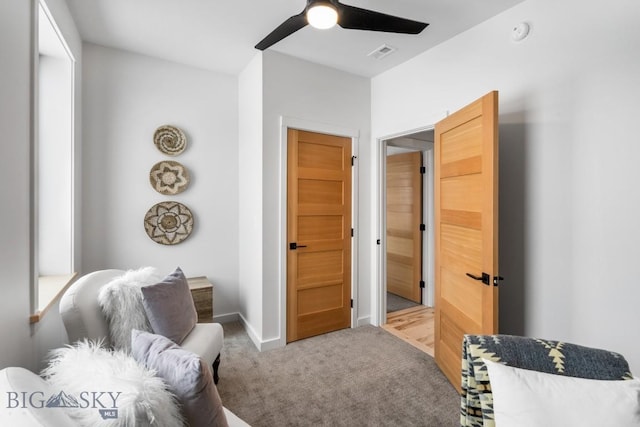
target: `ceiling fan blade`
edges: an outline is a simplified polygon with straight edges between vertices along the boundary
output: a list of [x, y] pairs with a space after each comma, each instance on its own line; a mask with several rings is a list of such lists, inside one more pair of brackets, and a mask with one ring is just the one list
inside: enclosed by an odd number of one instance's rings
[[340, 3], [338, 3], [339, 7], [339, 15], [338, 24], [343, 28], [350, 29], [412, 34], [418, 34], [430, 24], [398, 17], [382, 13], [356, 7]]
[[264, 50], [304, 27], [308, 24], [304, 11], [302, 13], [290, 17], [274, 30], [255, 46], [255, 49]]

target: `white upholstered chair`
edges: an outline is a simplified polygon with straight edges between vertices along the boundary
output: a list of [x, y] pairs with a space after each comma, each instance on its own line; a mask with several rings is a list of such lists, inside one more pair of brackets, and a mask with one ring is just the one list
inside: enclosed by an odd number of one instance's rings
[[[86, 338], [97, 341], [102, 338], [106, 346], [110, 346], [109, 335], [109, 324], [100, 307], [98, 300], [100, 288], [115, 278], [125, 273], [123, 270], [110, 269], [92, 272], [81, 277], [69, 287], [61, 299], [59, 307], [61, 315], [70, 343]], [[213, 368], [214, 381], [218, 384], [218, 369], [220, 361], [220, 354], [223, 344], [223, 327], [217, 323], [198, 323], [180, 344], [181, 347], [198, 355]]]

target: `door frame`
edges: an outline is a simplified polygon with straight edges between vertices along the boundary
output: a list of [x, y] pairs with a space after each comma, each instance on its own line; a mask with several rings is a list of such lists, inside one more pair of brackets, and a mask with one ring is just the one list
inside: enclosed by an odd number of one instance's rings
[[351, 176], [352, 181], [351, 212], [351, 223], [354, 230], [354, 235], [351, 241], [351, 297], [353, 301], [353, 307], [351, 311], [351, 328], [358, 326], [358, 237], [359, 233], [358, 222], [358, 162], [359, 130], [345, 127], [286, 116], [280, 116], [280, 161], [279, 192], [279, 251], [278, 255], [279, 263], [278, 271], [279, 285], [279, 326], [280, 336], [278, 340], [278, 347], [284, 347], [287, 343], [286, 329], [287, 325], [287, 252], [288, 248], [287, 235], [287, 182], [288, 170], [287, 166], [288, 144], [287, 129], [292, 128], [307, 131], [351, 138], [352, 144], [352, 154], [355, 158]]
[[[377, 187], [372, 198], [373, 208], [376, 218], [372, 222], [375, 228], [374, 233], [375, 239], [380, 240], [380, 244], [376, 246], [376, 252], [372, 260], [371, 277], [375, 278], [375, 283], [372, 295], [372, 316], [371, 323], [376, 326], [380, 326], [386, 323], [386, 293], [387, 287], [386, 246], [386, 168], [387, 140], [410, 135], [416, 133], [435, 129], [435, 124], [449, 114], [445, 112], [433, 117], [428, 124], [415, 128], [385, 135], [375, 139], [376, 144], [373, 150], [374, 163], [373, 168], [373, 181]], [[423, 274], [425, 278], [426, 287], [423, 291], [423, 304], [432, 306], [435, 304], [433, 272], [428, 258], [433, 256], [432, 252], [434, 245], [432, 233], [428, 233], [425, 242], [430, 251], [423, 255]], [[427, 168], [427, 188], [432, 187], [433, 179], [433, 153], [424, 157], [423, 162]], [[433, 223], [433, 203], [427, 203], [427, 208], [423, 214], [423, 220], [426, 216]], [[433, 194], [428, 195], [432, 198]]]

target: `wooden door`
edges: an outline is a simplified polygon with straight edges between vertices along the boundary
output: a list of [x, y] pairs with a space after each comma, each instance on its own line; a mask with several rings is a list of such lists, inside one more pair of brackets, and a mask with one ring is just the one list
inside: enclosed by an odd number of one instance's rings
[[288, 129], [288, 221], [287, 294], [287, 342], [350, 327], [351, 321], [351, 138]]
[[422, 294], [420, 284], [422, 277], [422, 232], [420, 228], [422, 220], [422, 174], [420, 170], [422, 166], [422, 152], [409, 152], [387, 156], [386, 185], [386, 194], [387, 200], [386, 207], [387, 241], [387, 291], [420, 304]]
[[463, 334], [492, 334], [498, 332], [498, 289], [493, 282], [498, 272], [498, 92], [492, 92], [444, 119], [435, 126], [434, 174], [435, 238], [435, 290], [436, 294], [435, 339], [435, 358], [438, 365], [455, 387], [460, 391], [461, 383], [461, 346]]

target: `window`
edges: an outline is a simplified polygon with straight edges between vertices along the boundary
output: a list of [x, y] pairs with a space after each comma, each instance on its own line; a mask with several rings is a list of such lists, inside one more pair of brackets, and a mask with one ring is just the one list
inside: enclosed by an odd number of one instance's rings
[[39, 278], [37, 288], [34, 294], [34, 314], [31, 321], [37, 321], [73, 277], [74, 265], [74, 71], [75, 61], [44, 0], [40, 0], [38, 10], [38, 55], [34, 86], [35, 117], [34, 178], [34, 234], [35, 238], [34, 259], [35, 277]]

